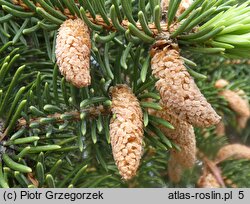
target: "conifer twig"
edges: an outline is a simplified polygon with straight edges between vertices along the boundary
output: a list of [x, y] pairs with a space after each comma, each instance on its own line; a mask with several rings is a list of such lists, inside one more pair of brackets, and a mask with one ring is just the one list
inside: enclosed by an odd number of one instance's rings
[[[110, 18], [108, 18], [109, 25], [107, 24], [101, 16], [101, 15], [96, 14], [95, 19], [92, 17], [90, 12], [86, 12], [86, 17], [93, 23], [97, 25], [101, 26], [107, 30], [113, 30], [113, 31], [117, 30], [113, 24]], [[169, 29], [168, 26], [168, 24], [162, 21], [160, 26], [163, 33], [168, 33], [173, 27], [174, 29], [175, 24], [172, 24]], [[155, 38], [159, 33], [158, 29], [157, 28], [154, 23], [149, 23], [148, 26], [149, 28], [152, 32]], [[122, 20], [122, 22], [120, 22], [121, 26], [126, 30], [128, 29], [129, 21], [127, 20]], [[76, 16], [71, 16], [73, 15], [69, 13], [68, 10], [65, 10], [64, 13], [68, 18], [76, 18]], [[19, 1], [14, 1], [13, 3], [22, 7], [24, 7], [24, 4]], [[143, 29], [140, 23], [136, 23], [136, 27], [140, 30], [142, 31]], [[42, 7], [38, 4], [35, 6], [40, 7]], [[57, 9], [59, 13], [59, 11], [61, 10]], [[24, 8], [27, 9], [27, 6]]]
[[[59, 113], [52, 114], [47, 116], [47, 118], [54, 118], [56, 119], [53, 123], [59, 124], [65, 122], [65, 120], [60, 117], [64, 114], [68, 114], [72, 116], [72, 118], [68, 120], [71, 121], [77, 121], [81, 120], [80, 115], [83, 112], [87, 113], [90, 118], [94, 118], [100, 115], [100, 114], [105, 115], [111, 114], [110, 113], [110, 108], [106, 107], [102, 106], [104, 105], [99, 105], [99, 106], [87, 108], [80, 111], [74, 111], [62, 113], [63, 114]], [[24, 118], [20, 118], [18, 121], [18, 125], [17, 123], [16, 128], [18, 130], [24, 127], [27, 128], [29, 128], [29, 124], [32, 123], [39, 123], [41, 119], [41, 118], [45, 118], [43, 117], [39, 117], [35, 118], [31, 118], [29, 122]], [[4, 132], [0, 137], [0, 141], [1, 141], [6, 137], [7, 133], [7, 129], [6, 128]]]

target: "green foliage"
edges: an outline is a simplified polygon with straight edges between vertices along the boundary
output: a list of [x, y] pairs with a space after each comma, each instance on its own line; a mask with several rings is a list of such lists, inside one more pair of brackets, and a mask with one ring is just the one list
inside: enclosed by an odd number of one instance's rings
[[[0, 187], [35, 187], [38, 181], [38, 187], [173, 187], [167, 176], [168, 151], [172, 148], [177, 148], [156, 126], [160, 124], [168, 128], [174, 128], [169, 122], [152, 116], [147, 112], [147, 108], [161, 110], [158, 102], [160, 98], [154, 87], [156, 79], [151, 75], [149, 49], [159, 36], [164, 35], [173, 22], [180, 23], [176, 31], [170, 34], [169, 40], [179, 42], [185, 64], [202, 92], [219, 114], [227, 116], [228, 127], [234, 127], [232, 123], [234, 115], [223, 98], [218, 95], [219, 91], [213, 87], [216, 80], [222, 78], [230, 81], [230, 89], [242, 89], [250, 97], [249, 70], [247, 64], [230, 65], [225, 63], [224, 57], [249, 58], [249, 1], [239, 6], [231, 6], [235, 1], [220, 1], [196, 0], [179, 18], [174, 17], [181, 1], [170, 1], [168, 17], [168, 21], [162, 21], [160, 1], [156, 0], [108, 0], [80, 1], [76, 5], [73, 0], [61, 1], [54, 0], [40, 1], [22, 0], [28, 5], [29, 11], [8, 1], [0, 1], [0, 64], [0, 150], [2, 161], [0, 158]], [[109, 87], [122, 83], [128, 83], [139, 100], [144, 114], [144, 153], [138, 175], [127, 183], [121, 180], [112, 157], [109, 133], [110, 105]], [[62, 22], [71, 15], [75, 15], [84, 20], [92, 32], [91, 69], [92, 83], [90, 87], [78, 89], [67, 82], [59, 73], [55, 56], [55, 46], [57, 30]], [[214, 128], [208, 129], [196, 129], [198, 147], [208, 158], [213, 158], [220, 147], [225, 144], [225, 138], [217, 138]], [[249, 187], [250, 184], [240, 177], [243, 167], [249, 166], [248, 161], [235, 161], [234, 163], [226, 162], [222, 163], [223, 174], [241, 187]], [[201, 166], [198, 162], [193, 171], [186, 172], [179, 187], [194, 187], [200, 173]], [[241, 141], [248, 142], [249, 126], [243, 132], [237, 133]], [[104, 106], [104, 111], [93, 116], [91, 109]], [[207, 54], [222, 54], [208, 58]], [[249, 174], [250, 169], [244, 169], [244, 175]], [[40, 3], [41, 7], [36, 7], [35, 1]], [[65, 13], [64, 8], [68, 9], [69, 13]], [[144, 100], [150, 98], [150, 102]]]
[[234, 183], [237, 187], [237, 184], [240, 184], [240, 187], [244, 188], [245, 187], [249, 187], [250, 183], [249, 182], [249, 160], [227, 160], [220, 164], [223, 174], [227, 179], [231, 181], [227, 184], [230, 188]]

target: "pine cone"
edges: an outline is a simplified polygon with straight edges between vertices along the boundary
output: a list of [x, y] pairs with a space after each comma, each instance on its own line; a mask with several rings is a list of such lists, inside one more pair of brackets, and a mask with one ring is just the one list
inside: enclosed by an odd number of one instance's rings
[[[250, 115], [250, 109], [248, 99], [245, 92], [243, 90], [239, 89], [240, 90], [235, 90], [233, 91], [229, 90], [225, 90], [221, 92], [220, 91], [220, 95], [224, 97], [228, 102], [231, 109], [236, 112], [237, 116], [236, 118], [239, 129], [243, 129], [246, 127], [248, 119], [249, 119]], [[222, 88], [226, 87], [229, 83], [229, 82], [223, 79], [220, 79], [216, 81], [215, 86], [217, 88]]]
[[250, 161], [250, 148], [244, 145], [238, 144], [230, 144], [225, 146], [220, 149], [216, 156], [215, 161], [218, 163], [232, 157], [232, 158], [239, 159], [249, 159]]
[[111, 110], [114, 116], [110, 122], [110, 135], [113, 154], [116, 164], [121, 175], [123, 179], [128, 180], [135, 176], [139, 165], [143, 149], [142, 145], [143, 133], [143, 126], [142, 111], [138, 100], [127, 85], [118, 85], [111, 88], [110, 92], [112, 97], [112, 105]]
[[172, 49], [169, 47], [165, 47], [164, 49], [155, 53], [151, 61], [152, 68], [154, 76], [159, 79], [156, 83], [156, 87], [160, 94], [163, 102], [166, 107], [181, 120], [185, 121], [195, 126], [202, 127], [207, 127], [213, 125], [218, 124], [221, 118], [217, 114], [212, 107], [201, 93], [199, 89], [185, 67], [182, 59], [180, 58], [179, 53], [176, 49]]
[[[196, 159], [196, 143], [194, 131], [193, 126], [184, 121], [182, 121], [173, 114], [169, 112], [169, 110], [160, 102], [161, 105], [163, 109], [160, 111], [155, 111], [149, 110], [149, 113], [165, 120], [171, 123], [175, 128], [174, 130], [169, 129], [164, 127], [160, 125], [159, 127], [164, 134], [180, 147], [181, 151], [180, 151], [173, 149], [170, 150], [170, 157], [169, 170], [168, 170], [171, 181], [176, 182], [181, 179], [177, 179], [182, 176], [181, 175], [182, 170], [186, 169], [187, 168], [191, 168], [194, 166]], [[180, 174], [179, 176], [177, 175]]]
[[182, 166], [187, 168], [191, 168], [194, 164], [196, 159], [196, 144], [194, 130], [192, 126], [184, 121], [182, 121], [179, 119], [173, 114], [169, 112], [167, 108], [162, 104], [160, 105], [164, 108], [160, 111], [155, 112], [155, 116], [156, 116], [170, 122], [174, 127], [175, 128], [174, 130], [166, 128], [162, 126], [159, 126], [163, 133], [182, 149], [179, 151], [172, 149], [171, 152], [171, 157]]
[[250, 111], [248, 101], [244, 100], [239, 94], [234, 91], [229, 90], [225, 90], [219, 93], [221, 94], [219, 95], [223, 96], [228, 103], [230, 108], [236, 113], [241, 116], [250, 117]]
[[56, 51], [57, 63], [61, 72], [65, 77], [67, 81], [68, 81], [74, 85], [79, 88], [88, 86], [91, 82], [90, 71], [90, 62], [89, 64], [90, 58], [91, 47], [90, 34], [88, 28], [85, 24], [81, 19], [74, 19], [76, 20], [69, 19], [64, 22], [61, 26], [58, 33], [56, 41]]
[[175, 183], [179, 183], [181, 179], [183, 171], [183, 167], [172, 158], [170, 156], [170, 158], [168, 162], [168, 175], [171, 182]]

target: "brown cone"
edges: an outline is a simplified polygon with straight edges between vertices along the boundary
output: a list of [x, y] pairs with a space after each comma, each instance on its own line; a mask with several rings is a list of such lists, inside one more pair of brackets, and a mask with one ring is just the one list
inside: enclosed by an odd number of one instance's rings
[[225, 90], [219, 93], [221, 94], [219, 95], [223, 96], [228, 103], [229, 107], [236, 113], [241, 116], [249, 117], [250, 115], [250, 111], [248, 101], [244, 100], [239, 94], [234, 91], [229, 90]]
[[172, 149], [171, 152], [171, 157], [176, 161], [182, 166], [187, 168], [191, 168], [194, 164], [196, 159], [196, 144], [194, 131], [193, 126], [179, 119], [173, 114], [169, 113], [168, 109], [163, 105], [160, 105], [164, 108], [160, 111], [158, 111], [154, 114], [158, 117], [170, 122], [174, 127], [175, 128], [174, 130], [166, 128], [162, 126], [160, 126], [160, 128], [165, 135], [181, 148], [181, 151], [176, 150]]
[[[225, 90], [219, 93], [220, 95], [224, 97], [226, 101], [228, 101], [229, 106], [237, 115], [236, 117], [239, 129], [243, 129], [246, 127], [248, 119], [249, 119], [250, 115], [250, 111], [249, 102], [246, 94], [243, 90], [239, 89], [240, 90]], [[215, 87], [218, 88], [224, 88], [230, 83], [226, 80], [224, 79], [220, 79], [215, 82]]]
[[[175, 128], [174, 130], [169, 129], [162, 126], [159, 126], [162, 132], [176, 144], [180, 147], [180, 151], [173, 149], [170, 150], [170, 157], [169, 170], [168, 170], [171, 181], [176, 182], [178, 182], [180, 179], [182, 171], [187, 168], [191, 168], [194, 166], [196, 159], [196, 143], [194, 131], [193, 126], [184, 121], [182, 121], [173, 114], [169, 112], [169, 110], [160, 102], [161, 105], [163, 109], [160, 111], [155, 111], [149, 110], [150, 114], [154, 115], [167, 121], [171, 123]], [[180, 174], [179, 176], [177, 175]]]
[[61, 72], [65, 77], [67, 81], [79, 88], [88, 86], [91, 82], [90, 71], [90, 62], [89, 64], [90, 58], [91, 47], [90, 34], [88, 28], [84, 22], [80, 19], [74, 19], [76, 20], [69, 19], [64, 22], [61, 26], [58, 33], [56, 41], [56, 51], [57, 63]]
[[229, 144], [231, 145], [227, 145], [221, 148], [217, 154], [215, 161], [218, 163], [225, 160], [229, 158], [242, 159], [249, 159], [250, 161], [250, 148], [244, 145], [238, 144]]
[[111, 88], [110, 92], [112, 97], [112, 105], [111, 110], [114, 116], [110, 122], [110, 135], [113, 154], [114, 159], [118, 168], [119, 172], [123, 179], [128, 180], [135, 176], [139, 165], [142, 154], [143, 149], [142, 145], [143, 133], [143, 126], [142, 111], [138, 100], [127, 85], [118, 85]]
[[170, 158], [168, 162], [168, 175], [171, 182], [175, 183], [179, 183], [181, 179], [183, 171], [183, 167], [178, 163], [171, 157]]
[[156, 83], [156, 87], [160, 94], [162, 100], [165, 106], [174, 114], [181, 120], [185, 121], [195, 126], [202, 127], [207, 127], [213, 125], [218, 124], [221, 118], [217, 114], [212, 107], [201, 93], [199, 89], [185, 67], [183, 61], [180, 57], [179, 53], [176, 49], [172, 49], [166, 46], [164, 49], [159, 51], [155, 53], [151, 61], [151, 64], [154, 76], [159, 79]]

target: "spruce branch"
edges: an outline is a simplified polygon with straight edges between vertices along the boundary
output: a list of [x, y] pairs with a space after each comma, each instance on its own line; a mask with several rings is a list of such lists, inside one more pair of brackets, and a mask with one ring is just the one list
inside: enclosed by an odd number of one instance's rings
[[[147, 20], [145, 14], [142, 12], [138, 14], [139, 22], [136, 22], [129, 12], [131, 10], [131, 6], [129, 2], [122, 3], [121, 5], [126, 17], [118, 21], [117, 18], [120, 14], [117, 9], [117, 5], [112, 5], [109, 12], [99, 8], [106, 6], [101, 1], [96, 8], [89, 1], [87, 5], [81, 5], [68, 2], [62, 10], [58, 9], [57, 5], [53, 6], [37, 4], [30, 7], [39, 15], [57, 25], [60, 25], [66, 19], [66, 16], [76, 18], [82, 18], [91, 29], [98, 32], [103, 29], [125, 33], [128, 39], [133, 42], [140, 41], [151, 44], [158, 39], [168, 39], [177, 40], [182, 49], [190, 50], [198, 52], [207, 53], [211, 54], [216, 53], [225, 54], [230, 57], [248, 57], [248, 48], [242, 44], [249, 42], [248, 29], [248, 18], [244, 18], [249, 15], [247, 9], [249, 2], [236, 7], [230, 7], [231, 2], [211, 2], [208, 9], [206, 2], [200, 1], [169, 1], [168, 22], [164, 21], [164, 13], [160, 15], [160, 5], [152, 4], [151, 13], [153, 21]], [[9, 8], [7, 5], [2, 5], [9, 13], [15, 8]], [[168, 7], [161, 9], [164, 12]], [[60, 12], [64, 17], [58, 16]], [[20, 5], [20, 1], [14, 1]], [[174, 20], [174, 16], [178, 17]], [[226, 21], [230, 17], [230, 21]], [[55, 12], [52, 12], [54, 8]], [[86, 10], [92, 11], [87, 12]]]
[[[111, 110], [110, 109], [109, 107], [105, 107], [102, 105], [100, 105], [98, 106], [83, 109], [79, 112], [80, 111], [73, 111], [62, 113], [57, 113], [49, 115], [46, 116], [46, 118], [53, 119], [53, 123], [56, 124], [64, 123], [65, 121], [64, 117], [62, 116], [68, 116], [70, 117], [66, 120], [70, 122], [78, 121], [82, 120], [81, 115], [83, 113], [87, 114], [89, 118], [96, 118], [100, 115], [109, 115]], [[17, 130], [19, 130], [23, 128], [29, 129], [30, 128], [30, 124], [35, 123], [37, 123], [41, 125], [41, 126], [46, 125], [41, 123], [41, 119], [42, 119], [45, 117], [35, 117], [37, 118], [32, 118], [28, 121], [24, 118], [20, 118], [15, 128]], [[6, 129], [3, 133], [0, 138], [0, 141], [2, 141], [6, 136], [8, 132], [8, 129]]]
[[[238, 135], [245, 141], [250, 128], [246, 127], [244, 132], [238, 131], [239, 125], [234, 122], [234, 112], [220, 94], [224, 89], [238, 92], [245, 99], [250, 97], [249, 81], [249, 71], [246, 59], [238, 61], [240, 57], [249, 57], [249, 24], [249, 1], [232, 7], [230, 6], [233, 1], [210, 1], [204, 0], [160, 1], [134, 1], [105, 1], [62, 1], [0, 0], [1, 8], [0, 13], [0, 54], [0, 119], [0, 138], [7, 127], [9, 131], [1, 142], [0, 153], [10, 157], [0, 163], [0, 186], [7, 187], [172, 187], [171, 177], [181, 181], [175, 187], [194, 186], [200, 174], [200, 169], [204, 167], [204, 177], [211, 179], [218, 184], [222, 181], [228, 186], [249, 186], [249, 173], [249, 160], [225, 160], [216, 164], [216, 154], [236, 130], [238, 134], [233, 136], [233, 140], [239, 140]], [[91, 82], [88, 87], [78, 88], [72, 85], [73, 81], [67, 79], [67, 73], [60, 77], [59, 68], [55, 64], [59, 57], [55, 53], [57, 29], [69, 21], [78, 21], [86, 24], [90, 32], [88, 38], [91, 42], [86, 59], [89, 63]], [[190, 122], [200, 120], [193, 117], [201, 113], [195, 108], [201, 98], [190, 101], [181, 95], [189, 83], [192, 77], [206, 100], [223, 119], [221, 123], [227, 129], [220, 138], [214, 126], [207, 128], [193, 128]], [[128, 95], [119, 92], [120, 105], [115, 104], [115, 97], [111, 97], [114, 102], [111, 106], [109, 91], [110, 86], [117, 87], [125, 83], [131, 90], [136, 106], [126, 101]], [[140, 162], [134, 163], [133, 155], [128, 155], [133, 143], [139, 144], [137, 150], [143, 147], [145, 153], [136, 156], [137, 160], [142, 160], [136, 174], [123, 174], [128, 165], [123, 157], [128, 157], [131, 169], [136, 170]], [[122, 144], [129, 144], [126, 148], [119, 145], [119, 138], [124, 138], [123, 120], [129, 121], [128, 131], [131, 136], [127, 143], [125, 138]], [[156, 68], [150, 69], [152, 56], [164, 49], [168, 51], [159, 58]], [[185, 124], [184, 128], [172, 121], [170, 104], [175, 105], [175, 118], [179, 122], [182, 111], [185, 115], [180, 123]], [[67, 49], [63, 48], [64, 52], [61, 58], [72, 62], [77, 70], [78, 66], [73, 54], [69, 55]], [[125, 182], [121, 180], [115, 161], [121, 159], [125, 162], [118, 165], [123, 177], [129, 178], [133, 175], [133, 180]], [[138, 131], [129, 132], [138, 127], [144, 132], [143, 142], [134, 139]], [[226, 59], [221, 55], [210, 57], [207, 53], [226, 54], [231, 57], [238, 57], [234, 61]], [[217, 79], [226, 79], [229, 83], [223, 88], [216, 87]], [[196, 147], [195, 142], [205, 158], [198, 158], [202, 163], [195, 160]], [[32, 173], [25, 174], [14, 169], [21, 164], [21, 170], [32, 168]], [[111, 134], [110, 123], [111, 110], [113, 124], [119, 124], [119, 128], [114, 128]], [[20, 65], [27, 65], [17, 77], [13, 77]], [[89, 43], [76, 43], [73, 47], [78, 50]], [[69, 44], [62, 42], [63, 46], [72, 45], [70, 35], [64, 38]], [[163, 97], [170, 99], [164, 106], [159, 102]], [[185, 171], [181, 166], [192, 167], [192, 171]], [[134, 118], [143, 116], [137, 126]], [[164, 94], [171, 90], [174, 94], [168, 97]], [[103, 104], [103, 112], [98, 110], [98, 104]], [[123, 150], [116, 152], [112, 149], [110, 143], [116, 148]], [[159, 71], [159, 77], [154, 78], [155, 70]], [[183, 6], [183, 2], [192, 2], [187, 7]], [[116, 113], [122, 110], [121, 120]], [[190, 99], [195, 94], [189, 89]], [[178, 98], [185, 103], [174, 103]], [[173, 73], [167, 73], [171, 68], [175, 68]], [[163, 80], [171, 75], [173, 80]], [[184, 79], [185, 83], [178, 84], [180, 79]], [[153, 115], [152, 111], [159, 112], [158, 116]], [[114, 160], [112, 156], [114, 152], [118, 159]], [[163, 86], [154, 85], [164, 81]], [[82, 38], [82, 33], [74, 38]], [[68, 67], [63, 64], [64, 71]], [[199, 109], [204, 103], [200, 102]], [[129, 109], [133, 117], [129, 116]]]
[[[93, 17], [94, 16], [90, 13], [92, 12], [86, 12], [84, 13], [90, 22], [103, 28], [107, 30], [113, 31], [117, 31], [117, 27], [115, 26], [114, 25], [111, 18], [107, 18], [106, 22], [101, 15], [97, 14]], [[156, 23], [151, 23], [147, 25], [149, 29], [150, 29], [154, 36], [156, 36], [160, 33], [159, 32], [155, 24]], [[128, 30], [130, 21], [128, 20], [122, 20], [120, 23], [124, 30]], [[167, 23], [161, 23], [161, 32], [165, 32], [168, 33], [169, 29]], [[12, 2], [26, 9], [30, 8], [24, 3], [25, 2], [15, 0], [15, 1]], [[72, 16], [69, 12], [68, 10], [64, 10], [63, 14], [69, 18], [77, 18], [77, 16]], [[139, 30], [143, 31], [143, 29], [140, 23], [136, 23], [136, 26]], [[36, 8], [39, 8], [44, 9], [40, 4], [36, 5]], [[59, 9], [56, 8], [56, 10], [59, 10], [58, 12], [62, 12]], [[30, 11], [32, 11], [31, 8]]]

